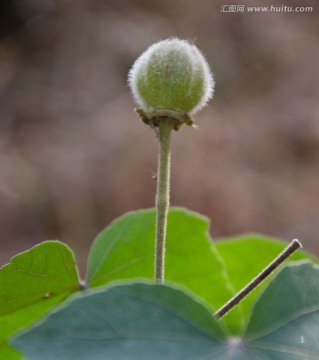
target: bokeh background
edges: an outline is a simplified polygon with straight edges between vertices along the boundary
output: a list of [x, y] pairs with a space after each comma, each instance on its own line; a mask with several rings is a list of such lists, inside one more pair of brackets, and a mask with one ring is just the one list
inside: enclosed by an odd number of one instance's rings
[[[204, 52], [215, 75], [216, 89], [214, 98], [206, 108], [197, 115], [198, 130], [186, 127], [173, 135], [172, 204], [196, 210], [212, 219], [211, 235], [218, 237], [253, 231], [276, 236], [287, 240], [298, 237], [307, 249], [319, 255], [319, 32], [318, 4], [315, 0], [295, 1], [263, 1], [163, 0], [159, 1], [139, 0], [4, 0], [0, 5], [0, 262], [5, 263], [16, 253], [46, 239], [60, 239], [74, 248], [83, 274], [88, 250], [96, 234], [116, 217], [130, 210], [152, 207], [154, 203], [157, 143], [152, 130], [140, 122], [133, 110], [134, 104], [127, 85], [127, 73], [137, 56], [152, 43], [171, 36], [176, 36], [193, 41]], [[312, 13], [237, 13], [221, 12], [221, 5], [233, 4], [264, 5], [314, 6]]]

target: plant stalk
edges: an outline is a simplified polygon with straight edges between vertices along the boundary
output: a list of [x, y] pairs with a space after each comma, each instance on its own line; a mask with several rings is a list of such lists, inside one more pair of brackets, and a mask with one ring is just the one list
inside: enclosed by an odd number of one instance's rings
[[172, 125], [169, 120], [160, 120], [158, 127], [159, 151], [158, 163], [157, 178], [156, 207], [156, 233], [155, 256], [155, 282], [160, 283], [164, 283], [165, 265], [165, 247], [166, 239], [167, 217], [169, 206], [170, 175], [170, 142], [172, 127]]
[[246, 286], [217, 311], [215, 312], [214, 317], [221, 318], [225, 315], [237, 305], [258, 286], [275, 270], [289, 257], [297, 250], [302, 247], [301, 243], [295, 238], [267, 267], [263, 270]]

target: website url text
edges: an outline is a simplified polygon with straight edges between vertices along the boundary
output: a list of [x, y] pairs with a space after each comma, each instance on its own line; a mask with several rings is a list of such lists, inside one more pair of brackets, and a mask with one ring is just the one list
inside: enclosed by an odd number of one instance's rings
[[283, 5], [279, 6], [272, 5], [270, 6], [258, 6], [236, 5], [223, 5], [222, 4], [220, 12], [233, 13], [242, 13], [246, 12], [263, 13], [271, 12], [271, 13], [275, 12], [282, 13], [294, 13], [292, 12], [301, 13], [308, 13], [313, 11], [313, 7], [311, 6], [295, 6], [297, 7]]

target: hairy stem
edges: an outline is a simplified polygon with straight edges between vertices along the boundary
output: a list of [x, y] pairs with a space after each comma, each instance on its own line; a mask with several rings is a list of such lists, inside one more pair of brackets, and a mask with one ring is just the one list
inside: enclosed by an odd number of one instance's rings
[[301, 243], [295, 238], [267, 267], [263, 270], [246, 286], [240, 291], [231, 299], [217, 311], [213, 314], [218, 318], [222, 318], [225, 315], [237, 305], [259, 285], [276, 269], [289, 257], [297, 250], [302, 247]]
[[165, 247], [166, 239], [167, 217], [169, 207], [170, 161], [170, 141], [172, 126], [169, 120], [161, 120], [158, 127], [159, 151], [157, 179], [156, 208], [156, 233], [155, 256], [155, 281], [159, 283], [164, 283], [165, 261]]

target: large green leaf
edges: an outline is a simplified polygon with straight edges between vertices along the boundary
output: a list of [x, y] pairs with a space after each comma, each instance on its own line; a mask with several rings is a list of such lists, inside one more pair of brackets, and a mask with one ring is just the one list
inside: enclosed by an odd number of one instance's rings
[[[224, 265], [214, 245], [209, 236], [209, 227], [210, 223], [207, 218], [181, 208], [172, 208], [169, 213], [168, 219], [166, 265], [166, 279], [185, 286], [202, 298], [207, 301], [212, 308], [216, 309], [223, 305], [234, 293], [226, 273]], [[88, 282], [91, 287], [103, 285], [115, 280], [123, 279], [144, 278], [153, 279], [154, 257], [155, 222], [155, 209], [128, 213], [114, 221], [111, 225], [99, 234], [93, 245], [89, 256], [88, 267]], [[240, 306], [230, 314], [228, 321], [230, 328], [234, 329], [242, 324], [241, 310]]]
[[79, 360], [98, 360], [102, 359], [123, 360], [158, 360], [162, 359], [179, 360], [259, 360], [263, 359], [284, 360], [304, 360], [319, 359], [319, 269], [308, 262], [287, 266], [280, 271], [260, 297], [255, 306], [243, 337], [226, 337], [220, 323], [213, 317], [205, 306], [181, 290], [165, 285], [135, 284], [114, 286], [106, 290], [75, 299], [62, 309], [50, 315], [46, 321], [14, 340], [14, 345], [24, 353], [26, 360], [67, 360], [75, 358]]
[[21, 354], [11, 347], [5, 342], [0, 342], [0, 359], [7, 360], [20, 360], [22, 359], [22, 355]]
[[62, 301], [69, 295], [79, 288], [79, 282], [73, 254], [69, 248], [61, 242], [55, 241], [47, 241], [36, 246], [29, 250], [14, 257], [11, 262], [0, 269], [0, 345], [0, 359], [14, 359], [13, 355], [9, 357], [6, 353], [10, 350], [6, 347], [5, 341], [13, 334], [29, 325], [39, 318], [48, 310]]
[[216, 321], [207, 309], [180, 290], [164, 285], [139, 284], [123, 285], [111, 287], [107, 290], [73, 300], [67, 307], [51, 315], [46, 322], [14, 340], [14, 345], [25, 353], [25, 359], [40, 360], [67, 360], [71, 359], [84, 360], [110, 359], [115, 360], [132, 359], [136, 360], [183, 359], [205, 359], [208, 354], [217, 354], [223, 349], [219, 340], [224, 338], [223, 332]]
[[[245, 234], [243, 235], [215, 240], [216, 247], [225, 264], [229, 278], [233, 287], [237, 292], [245, 286], [283, 250], [288, 244], [272, 237], [255, 234]], [[266, 286], [270, 278], [256, 289], [241, 303], [242, 309], [242, 314], [246, 322], [253, 304], [259, 296], [263, 288]], [[302, 259], [318, 260], [312, 255], [303, 251], [296, 251], [289, 259], [289, 261], [294, 261]], [[229, 315], [225, 316], [226, 323]], [[238, 328], [242, 334], [243, 329]]]
[[267, 355], [269, 359], [280, 360], [296, 359], [300, 360], [315, 359], [319, 359], [319, 267], [309, 262], [302, 262], [304, 263], [290, 265], [283, 268], [276, 277], [274, 281], [270, 283], [256, 303], [246, 329], [245, 336], [251, 343], [251, 347], [258, 353]]

